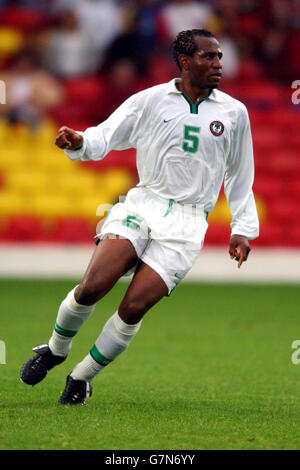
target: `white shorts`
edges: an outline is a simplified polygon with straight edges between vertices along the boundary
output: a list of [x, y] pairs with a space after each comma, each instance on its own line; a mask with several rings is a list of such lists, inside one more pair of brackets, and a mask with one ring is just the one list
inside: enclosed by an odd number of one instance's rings
[[208, 225], [206, 219], [207, 215], [204, 211], [202, 206], [196, 205], [183, 204], [170, 200], [163, 199], [144, 188], [133, 188], [128, 193], [124, 202], [115, 204], [108, 213], [100, 232], [97, 236], [100, 240], [107, 235], [119, 235], [129, 240], [135, 248], [138, 258], [155, 270], [161, 277], [167, 286], [169, 295], [174, 288], [185, 276], [193, 265], [202, 247]]

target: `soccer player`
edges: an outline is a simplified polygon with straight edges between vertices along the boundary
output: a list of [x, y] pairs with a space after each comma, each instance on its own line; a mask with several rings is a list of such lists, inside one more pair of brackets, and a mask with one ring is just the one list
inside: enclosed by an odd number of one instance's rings
[[66, 386], [59, 400], [60, 404], [83, 404], [92, 391], [91, 383], [95, 376], [125, 350], [139, 330], [144, 314], [163, 297], [169, 294], [192, 267], [202, 246], [207, 228], [207, 215], [214, 208], [223, 182], [232, 217], [229, 255], [241, 266], [250, 252], [249, 240], [258, 237], [259, 225], [252, 187], [254, 175], [252, 141], [247, 110], [241, 102], [218, 90], [222, 72], [220, 44], [209, 31], [194, 29], [179, 33], [173, 44], [173, 54], [180, 71], [180, 77], [142, 91], [130, 97], [104, 122], [83, 132], [77, 132], [67, 127], [61, 127], [55, 144], [64, 150], [70, 159], [76, 161], [100, 160], [112, 150], [120, 150], [133, 147], [137, 150], [138, 185], [129, 191], [124, 202], [113, 205], [98, 235], [98, 243], [81, 283], [72, 290], [61, 303], [53, 332], [48, 344], [42, 344], [33, 349], [37, 354], [25, 363], [21, 371], [21, 379], [27, 384], [34, 385], [42, 380], [50, 369], [64, 361], [69, 353], [74, 336], [92, 313], [97, 302], [108, 293], [121, 276], [134, 269], [134, 276], [118, 309], [109, 319], [89, 352], [67, 377]]

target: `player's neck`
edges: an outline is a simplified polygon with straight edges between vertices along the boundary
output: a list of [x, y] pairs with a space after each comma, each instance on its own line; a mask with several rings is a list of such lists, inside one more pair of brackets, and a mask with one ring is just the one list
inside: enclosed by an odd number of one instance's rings
[[190, 81], [182, 79], [182, 80], [176, 83], [178, 90], [184, 93], [189, 96], [190, 99], [195, 103], [209, 96], [211, 89], [207, 88], [203, 88], [191, 84]]

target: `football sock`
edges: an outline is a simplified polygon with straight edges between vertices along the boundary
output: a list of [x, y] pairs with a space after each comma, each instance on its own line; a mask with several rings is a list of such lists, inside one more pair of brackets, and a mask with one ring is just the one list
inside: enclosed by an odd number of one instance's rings
[[77, 285], [66, 297], [62, 302], [59, 308], [55, 326], [51, 337], [48, 344], [52, 353], [57, 356], [67, 356], [71, 348], [73, 338], [86, 320], [87, 320], [94, 310], [96, 304], [90, 306], [78, 304], [74, 297], [74, 293]]
[[89, 353], [79, 364], [77, 364], [71, 373], [71, 378], [79, 380], [92, 381], [95, 376], [106, 366], [111, 362], [126, 349], [140, 328], [142, 320], [136, 324], [130, 325], [125, 323], [116, 311], [116, 313], [110, 317]]

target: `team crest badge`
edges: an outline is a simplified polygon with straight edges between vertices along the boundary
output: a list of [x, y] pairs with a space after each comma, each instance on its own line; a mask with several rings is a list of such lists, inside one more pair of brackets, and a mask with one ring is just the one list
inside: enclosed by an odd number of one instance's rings
[[224, 126], [222, 122], [220, 121], [212, 121], [210, 125], [210, 130], [214, 136], [219, 136], [223, 134], [224, 130]]

